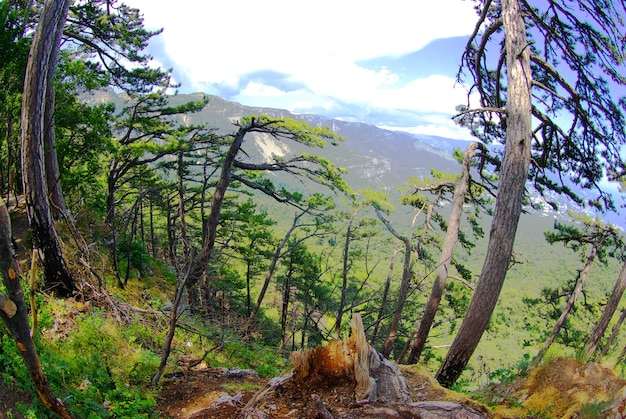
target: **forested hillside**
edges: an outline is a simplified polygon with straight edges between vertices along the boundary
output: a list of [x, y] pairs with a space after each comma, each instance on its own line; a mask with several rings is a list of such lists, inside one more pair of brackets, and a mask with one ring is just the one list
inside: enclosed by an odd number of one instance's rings
[[[477, 142], [458, 142], [384, 130], [370, 125], [242, 105], [204, 94], [177, 95], [170, 71], [155, 67], [144, 49], [159, 32], [145, 30], [140, 12], [112, 0], [21, 2], [0, 0], [0, 104], [0, 272], [0, 318], [1, 418], [6, 417], [315, 417], [415, 417], [454, 414], [476, 417], [586, 417], [618, 415], [625, 407], [623, 371], [626, 341], [619, 329], [626, 315], [622, 297], [626, 284], [623, 229], [602, 220], [621, 211], [615, 194], [602, 188], [607, 178], [623, 181], [624, 101], [614, 97], [601, 74], [609, 75], [612, 84], [623, 86], [623, 6], [592, 15], [599, 27], [585, 25], [586, 3], [574, 14], [555, 3], [541, 13], [525, 1], [479, 2], [478, 25], [461, 60], [481, 100], [481, 107], [460, 106], [456, 120], [474, 133]], [[486, 44], [499, 51], [500, 63], [492, 70]], [[586, 48], [587, 67], [577, 65], [578, 48]], [[572, 121], [564, 127], [558, 112], [568, 113]]]

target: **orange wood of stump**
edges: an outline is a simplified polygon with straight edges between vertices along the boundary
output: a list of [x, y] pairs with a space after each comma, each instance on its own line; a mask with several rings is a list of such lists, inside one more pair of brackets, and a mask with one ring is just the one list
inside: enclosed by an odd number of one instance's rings
[[294, 377], [296, 381], [309, 380], [315, 380], [316, 377], [326, 380], [336, 381], [345, 378], [354, 379], [353, 371], [354, 369], [354, 356], [356, 349], [353, 340], [349, 339], [348, 341], [342, 341], [332, 340], [325, 346], [319, 346], [313, 349], [306, 350], [293, 353], [291, 357], [292, 365], [294, 368]]
[[355, 382], [355, 363], [360, 362], [356, 359], [359, 352], [358, 344], [365, 345], [361, 352], [368, 353], [370, 349], [365, 337], [360, 316], [356, 314], [357, 319], [352, 323], [352, 334], [343, 340], [331, 340], [327, 345], [291, 353], [291, 361], [294, 372], [294, 380], [303, 383], [305, 379], [309, 382], [327, 381], [330, 385], [345, 378]]

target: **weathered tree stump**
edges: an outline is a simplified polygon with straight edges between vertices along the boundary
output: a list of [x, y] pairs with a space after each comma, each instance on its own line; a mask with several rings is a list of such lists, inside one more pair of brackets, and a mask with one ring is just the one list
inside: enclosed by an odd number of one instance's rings
[[326, 383], [339, 381], [345, 379], [355, 383], [355, 401], [382, 399], [386, 401], [406, 403], [411, 401], [406, 380], [396, 365], [387, 360], [368, 343], [364, 332], [362, 320], [359, 314], [354, 314], [350, 323], [351, 329], [351, 336], [341, 341], [332, 340], [328, 345], [291, 353], [290, 357], [294, 373], [293, 380], [302, 386], [322, 382]]
[[360, 405], [373, 401], [407, 404], [411, 402], [406, 380], [396, 365], [385, 359], [367, 341], [360, 315], [354, 314], [351, 323], [351, 335], [340, 341], [336, 340], [330, 341], [327, 345], [291, 353], [293, 373], [271, 381], [266, 388], [258, 392], [242, 410], [242, 417], [247, 418], [269, 417], [261, 406], [270, 404], [267, 399], [280, 397], [283, 386], [292, 385], [303, 393], [314, 395], [309, 397], [312, 405], [317, 407], [320, 416], [328, 418], [332, 417], [324, 404], [323, 398], [317, 395], [323, 393], [324, 389], [335, 386], [347, 386], [353, 389], [352, 404]]

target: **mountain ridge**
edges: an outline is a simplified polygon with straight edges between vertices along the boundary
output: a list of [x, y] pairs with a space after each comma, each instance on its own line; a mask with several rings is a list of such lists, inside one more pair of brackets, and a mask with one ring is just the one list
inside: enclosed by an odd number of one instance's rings
[[[266, 114], [275, 118], [291, 118], [305, 121], [312, 125], [319, 126], [327, 125], [346, 140], [335, 147], [331, 146], [315, 150], [317, 154], [348, 170], [346, 181], [355, 189], [369, 188], [387, 192], [394, 203], [400, 196], [398, 188], [411, 177], [429, 177], [431, 169], [446, 172], [459, 173], [460, 165], [452, 156], [454, 149], [459, 148], [464, 149], [469, 141], [425, 134], [414, 134], [402, 131], [385, 129], [365, 122], [350, 121], [312, 114], [296, 114], [284, 109], [248, 106], [219, 97], [198, 92], [186, 94], [176, 94], [169, 97], [173, 106], [190, 101], [198, 101], [208, 96], [208, 105], [199, 112], [178, 117], [182, 124], [206, 124], [221, 134], [229, 134], [236, 130], [235, 123], [243, 117], [258, 114]], [[542, 196], [529, 185], [529, 197], [532, 204], [525, 207], [526, 211], [569, 221], [568, 210], [596, 217], [594, 212], [554, 193], [546, 193]], [[279, 144], [275, 139], [254, 135], [254, 149], [247, 143], [246, 154], [268, 160], [274, 154], [282, 156], [290, 152], [297, 153], [305, 150], [305, 146]], [[119, 108], [125, 99], [111, 90], [91, 94], [89, 101], [102, 102], [107, 101], [115, 103]], [[600, 218], [617, 225], [624, 224], [617, 214], [603, 214]], [[556, 210], [548, 203], [556, 203]], [[489, 146], [493, 151], [500, 146]]]

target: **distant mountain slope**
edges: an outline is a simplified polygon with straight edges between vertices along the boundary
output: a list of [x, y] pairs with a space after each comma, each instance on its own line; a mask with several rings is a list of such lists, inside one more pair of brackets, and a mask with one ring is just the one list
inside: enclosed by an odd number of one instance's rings
[[[224, 133], [233, 132], [236, 128], [232, 123], [244, 116], [264, 113], [277, 118], [287, 117], [304, 120], [313, 125], [328, 125], [347, 140], [335, 147], [329, 146], [314, 152], [349, 170], [347, 180], [355, 189], [367, 187], [395, 192], [398, 186], [411, 176], [427, 176], [432, 168], [443, 171], [458, 172], [459, 166], [449, 153], [437, 149], [421, 139], [406, 133], [386, 130], [368, 124], [342, 121], [315, 115], [296, 115], [284, 110], [269, 108], [248, 107], [237, 103], [227, 101], [217, 96], [209, 96], [209, 104], [204, 110], [191, 116], [188, 122], [195, 123], [204, 122]], [[281, 150], [286, 153], [284, 147], [267, 138], [256, 136], [256, 150], [245, 150], [252, 155], [267, 154], [266, 149]], [[178, 101], [197, 100], [201, 95], [176, 95], [173, 100]], [[292, 145], [294, 152], [300, 151]]]
[[[349, 169], [346, 179], [354, 189], [369, 187], [376, 190], [384, 190], [390, 193], [392, 200], [396, 200], [398, 187], [411, 176], [428, 176], [432, 168], [441, 171], [456, 172], [460, 171], [460, 166], [452, 157], [452, 153], [455, 148], [465, 149], [467, 141], [421, 134], [417, 135], [396, 131], [382, 129], [372, 125], [363, 123], [343, 121], [316, 115], [295, 115], [284, 109], [250, 107], [215, 96], [209, 95], [209, 103], [202, 111], [182, 117], [181, 122], [188, 124], [206, 123], [222, 134], [234, 132], [237, 128], [233, 124], [243, 117], [258, 114], [266, 114], [278, 118], [287, 117], [304, 120], [314, 125], [328, 125], [347, 140], [335, 147], [329, 145], [325, 149], [307, 150], [330, 160], [337, 165]], [[303, 151], [304, 147], [292, 144], [282, 144], [268, 136], [256, 135], [254, 143], [249, 142], [245, 151], [253, 159], [269, 159], [273, 153], [282, 156]], [[552, 194], [549, 199], [558, 204], [558, 210], [553, 210], [549, 205], [544, 205], [544, 209], [537, 212], [545, 216], [555, 216], [567, 219], [567, 210], [571, 209], [577, 212], [587, 212], [583, 208], [575, 205], [565, 198]], [[110, 91], [94, 93], [89, 100], [98, 102], [111, 101], [119, 107], [123, 106], [124, 98]], [[204, 96], [200, 93], [171, 95], [172, 104], [181, 104], [188, 101], [199, 100]], [[606, 216], [605, 220], [618, 224], [625, 223], [615, 214]], [[531, 200], [536, 203], [546, 201], [536, 193], [531, 191]]]

